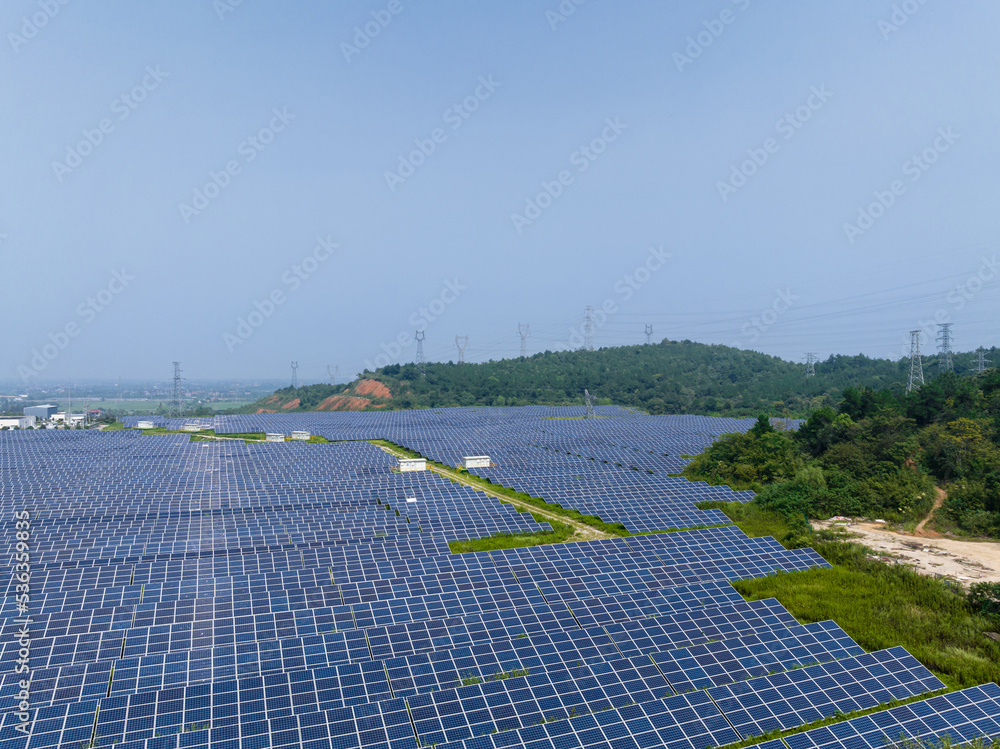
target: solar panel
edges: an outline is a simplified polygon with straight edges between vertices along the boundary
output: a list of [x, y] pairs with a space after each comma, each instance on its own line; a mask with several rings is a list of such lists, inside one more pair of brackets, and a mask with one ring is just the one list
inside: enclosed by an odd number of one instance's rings
[[[750, 429], [754, 420], [648, 416], [616, 407], [598, 407], [599, 419], [582, 419], [583, 408], [525, 408], [222, 416], [199, 423], [220, 433], [311, 431], [338, 443], [191, 441], [186, 435], [34, 430], [0, 432], [0, 511], [32, 508], [32, 736], [19, 734], [14, 711], [0, 718], [0, 749], [68, 746], [161, 749], [202, 746], [413, 749], [430, 745], [470, 749], [664, 746], [703, 749], [941, 689], [941, 683], [901, 648], [867, 654], [833, 622], [800, 624], [775, 600], [744, 602], [729, 581], [828, 565], [811, 549], [786, 550], [773, 539], [749, 539], [719, 512], [696, 509], [705, 500], [749, 501], [754, 495], [670, 477], [721, 433]], [[397, 473], [393, 456], [363, 440], [388, 439], [450, 466], [466, 455], [491, 455], [490, 466], [471, 470], [492, 482], [624, 525], [632, 533], [676, 532], [453, 555], [447, 542], [548, 530], [548, 523], [432, 471]], [[785, 737], [790, 749], [883, 745], [885, 736], [997, 736], [998, 689], [990, 684]], [[15, 590], [9, 584], [3, 606], [0, 697], [17, 702]], [[184, 422], [157, 417], [156, 424], [177, 429]]]

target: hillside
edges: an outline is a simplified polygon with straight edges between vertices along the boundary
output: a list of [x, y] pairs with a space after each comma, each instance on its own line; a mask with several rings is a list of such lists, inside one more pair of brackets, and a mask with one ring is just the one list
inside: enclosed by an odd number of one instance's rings
[[[586, 388], [602, 402], [637, 407], [654, 414], [673, 414], [805, 416], [817, 407], [837, 405], [845, 388], [859, 386], [902, 393], [908, 372], [909, 362], [836, 355], [816, 364], [814, 377], [805, 378], [805, 365], [763, 354], [724, 346], [666, 340], [656, 345], [606, 348], [595, 351], [544, 352], [532, 356], [476, 364], [428, 363], [424, 378], [415, 364], [391, 365], [364, 375], [347, 386], [314, 385], [284, 389], [242, 411], [259, 412], [329, 411], [488, 405], [581, 405]], [[974, 354], [956, 354], [955, 369], [960, 374], [974, 368]], [[936, 371], [934, 357], [924, 358], [929, 380]]]

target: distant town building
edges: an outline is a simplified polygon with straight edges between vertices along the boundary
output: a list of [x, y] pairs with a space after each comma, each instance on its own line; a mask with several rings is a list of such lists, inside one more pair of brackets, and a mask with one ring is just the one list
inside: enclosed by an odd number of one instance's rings
[[54, 422], [66, 424], [70, 426], [75, 426], [86, 422], [86, 414], [82, 413], [74, 414], [75, 413], [57, 412], [50, 415], [50, 420]]
[[36, 423], [36, 417], [33, 415], [23, 415], [25, 416], [4, 417], [0, 417], [0, 429], [22, 429], [33, 428]]
[[39, 419], [47, 419], [57, 412], [57, 406], [49, 404], [24, 407], [23, 412], [25, 416], [33, 416]]

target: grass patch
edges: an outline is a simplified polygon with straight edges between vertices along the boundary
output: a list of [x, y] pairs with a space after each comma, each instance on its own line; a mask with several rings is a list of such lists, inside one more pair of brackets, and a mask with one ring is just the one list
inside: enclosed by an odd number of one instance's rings
[[[535, 497], [495, 484], [488, 480], [426, 458], [427, 463], [453, 473], [461, 474], [463, 480], [475, 486], [538, 508], [553, 513], [615, 536], [632, 536], [621, 523], [608, 523], [597, 517], [583, 514], [575, 510], [564, 508], [558, 504], [546, 502], [544, 499]], [[408, 457], [425, 458], [425, 456], [386, 440], [369, 440], [371, 444], [389, 448]], [[547, 517], [544, 521], [551, 522]]]
[[116, 421], [112, 423], [105, 426], [102, 431], [117, 431], [124, 430], [124, 422]]
[[834, 566], [830, 569], [815, 569], [735, 582], [734, 586], [748, 601], [774, 597], [802, 623], [834, 620], [867, 652], [901, 645], [951, 688], [963, 688], [1000, 680], [1000, 645], [983, 634], [998, 629], [998, 624], [973, 613], [960, 586], [918, 574], [902, 566], [887, 564], [872, 558], [874, 552], [860, 544], [849, 542], [832, 532], [820, 532], [808, 537], [792, 534], [785, 521], [750, 504], [729, 503], [717, 506], [749, 536], [769, 535], [784, 540], [787, 546], [809, 545]]
[[720, 510], [736, 524], [747, 536], [754, 537], [770, 536], [783, 542], [793, 533], [793, 529], [781, 514], [763, 509], [753, 502], [747, 503], [713, 501], [696, 503], [696, 507], [701, 510], [708, 510], [715, 509]]
[[[774, 729], [760, 735], [750, 735], [746, 739], [719, 747], [716, 749], [740, 749], [780, 738], [785, 737], [853, 719], [926, 699], [930, 696], [942, 693], [943, 689], [938, 691], [915, 696], [900, 700], [895, 699], [871, 708], [844, 713], [838, 712], [831, 716], [789, 729]], [[894, 747], [891, 741], [886, 737], [886, 749], [903, 749], [903, 747]], [[914, 746], [905, 749], [932, 749], [932, 747], [920, 747]]]
[[[263, 442], [267, 439], [265, 433], [227, 433], [217, 435], [214, 430], [210, 429], [194, 431], [162, 428], [164, 427], [155, 427], [150, 429], [138, 430], [147, 435], [159, 435], [178, 434], [191, 435], [191, 441], [206, 441], [216, 438], [234, 440], [242, 440], [248, 443], [255, 442]], [[319, 435], [313, 435], [307, 440], [302, 441], [308, 444], [328, 444], [332, 441]], [[124, 425], [117, 421], [114, 425], [105, 428], [105, 432], [109, 429], [124, 429]], [[298, 441], [286, 438], [285, 442], [294, 442]], [[342, 440], [345, 442], [353, 440]]]
[[574, 534], [574, 530], [572, 526], [542, 517], [533, 515], [537, 522], [547, 522], [553, 527], [553, 531], [541, 531], [533, 533], [515, 534], [501, 532], [487, 538], [462, 541], [450, 541], [449, 546], [453, 554], [498, 550], [564, 542]]

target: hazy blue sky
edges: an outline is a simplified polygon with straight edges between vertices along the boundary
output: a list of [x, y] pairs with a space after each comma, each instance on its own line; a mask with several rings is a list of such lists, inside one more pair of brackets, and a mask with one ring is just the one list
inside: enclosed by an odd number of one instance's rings
[[740, 345], [797, 360], [807, 351], [900, 356], [910, 329], [952, 321], [957, 350], [998, 344], [1000, 138], [1000, 6], [993, 2], [854, 0], [826, 2], [576, 0], [288, 2], [259, 0], [8, 0], [0, 6], [0, 270], [0, 381], [168, 377], [176, 359], [190, 378], [284, 377], [297, 359], [300, 382], [326, 380], [326, 365], [339, 364], [342, 380], [370, 364], [414, 360], [413, 331], [423, 330], [428, 360], [456, 359], [455, 335], [468, 335], [467, 361], [518, 355], [517, 323], [531, 323], [528, 352], [578, 346], [584, 306], [597, 308], [596, 345], [642, 342], [646, 323], [661, 337]]

